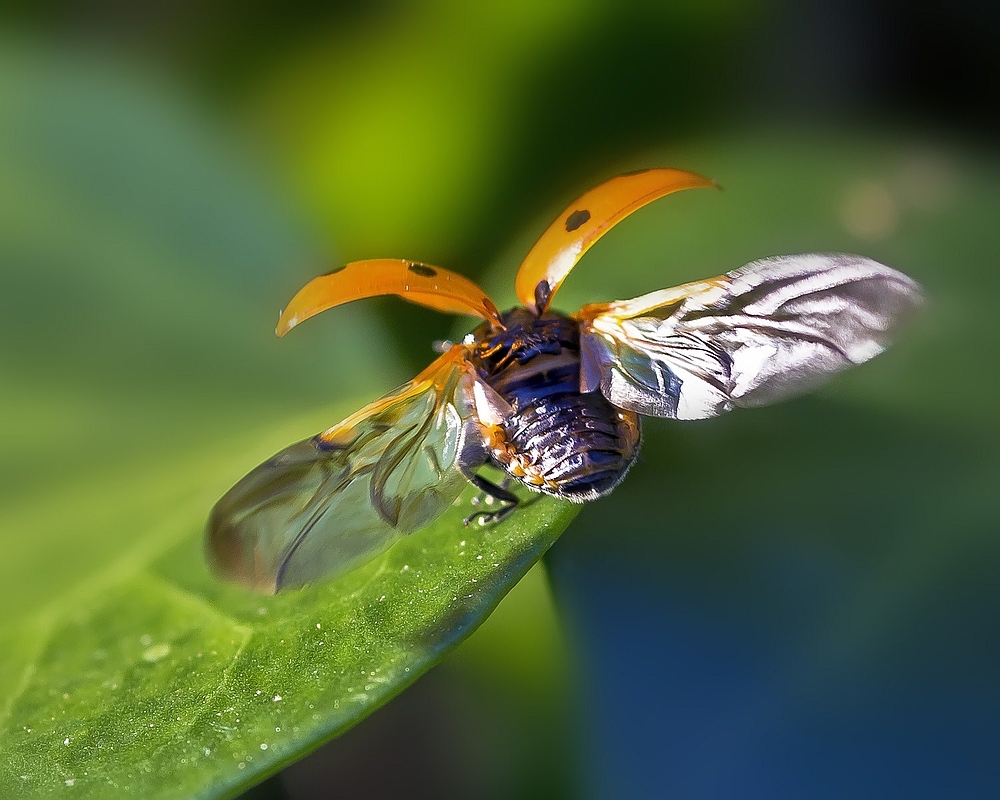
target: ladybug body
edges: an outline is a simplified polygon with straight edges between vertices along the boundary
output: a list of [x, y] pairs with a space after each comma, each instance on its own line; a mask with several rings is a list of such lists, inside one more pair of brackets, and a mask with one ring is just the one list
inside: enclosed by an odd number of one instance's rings
[[549, 310], [539, 317], [520, 307], [501, 315], [506, 329], [494, 334], [485, 324], [472, 333], [475, 344], [472, 358], [481, 377], [512, 409], [490, 449], [491, 463], [537, 491], [576, 502], [590, 501], [610, 492], [623, 479], [637, 453], [640, 435], [638, 414], [615, 407], [598, 391], [581, 392], [580, 326], [575, 320]]
[[[446, 512], [472, 483], [492, 507], [466, 517], [465, 522], [495, 523], [514, 512], [521, 500], [506, 485], [513, 479], [532, 490], [580, 504], [606, 495], [622, 480], [637, 456], [641, 415], [672, 420], [709, 419], [738, 407], [765, 406], [816, 386], [833, 373], [871, 359], [888, 345], [895, 327], [922, 302], [919, 286], [902, 273], [866, 258], [847, 254], [808, 254], [758, 259], [719, 276], [651, 292], [638, 298], [586, 305], [570, 316], [549, 309], [558, 288], [588, 248], [620, 220], [651, 201], [682, 189], [715, 186], [711, 180], [681, 170], [655, 169], [619, 176], [579, 196], [542, 234], [516, 273], [515, 290], [522, 305], [503, 314], [479, 285], [450, 270], [404, 259], [374, 259], [350, 263], [309, 281], [286, 306], [275, 329], [279, 337], [315, 314], [346, 302], [390, 293], [438, 311], [475, 316], [484, 322], [460, 342], [446, 346], [439, 357], [412, 380], [321, 433], [285, 448], [240, 479], [215, 505], [207, 523], [209, 560], [221, 575], [267, 593], [350, 572]], [[498, 486], [478, 471], [490, 464], [507, 474]]]

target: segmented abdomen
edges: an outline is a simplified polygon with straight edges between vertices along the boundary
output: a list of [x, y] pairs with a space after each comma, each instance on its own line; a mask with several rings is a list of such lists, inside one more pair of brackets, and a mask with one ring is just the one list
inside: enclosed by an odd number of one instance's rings
[[523, 454], [536, 469], [544, 482], [538, 489], [577, 502], [590, 500], [609, 492], [623, 479], [635, 456], [639, 439], [638, 417], [631, 412], [621, 411], [613, 406], [598, 392], [584, 394], [570, 392], [551, 394], [517, 411], [504, 427], [507, 439], [513, 451]]
[[483, 341], [480, 359], [481, 375], [512, 407], [513, 413], [503, 426], [503, 441], [494, 441], [493, 460], [510, 474], [535, 489], [580, 503], [606, 494], [621, 481], [635, 457], [639, 440], [638, 415], [616, 408], [599, 392], [580, 394], [579, 330], [575, 321], [550, 312], [538, 319], [520, 308], [504, 316], [510, 328]]

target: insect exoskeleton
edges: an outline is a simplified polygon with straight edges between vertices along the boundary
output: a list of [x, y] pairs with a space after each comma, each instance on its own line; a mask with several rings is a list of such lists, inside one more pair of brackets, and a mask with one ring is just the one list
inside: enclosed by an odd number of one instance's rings
[[580, 391], [580, 324], [574, 319], [549, 311], [538, 314], [518, 307], [501, 316], [503, 329], [495, 331], [485, 324], [473, 333], [476, 345], [470, 356], [480, 377], [509, 407], [491, 443], [490, 459], [510, 476], [537, 490], [578, 503], [604, 496], [620, 482], [635, 458], [639, 442], [638, 414], [614, 406], [600, 391]]
[[769, 404], [817, 385], [833, 373], [876, 356], [887, 346], [895, 329], [922, 302], [919, 286], [904, 274], [862, 256], [839, 254], [781, 256], [755, 261], [717, 277], [659, 290], [634, 299], [587, 305], [570, 316], [549, 309], [559, 287], [585, 252], [617, 222], [651, 201], [683, 189], [715, 186], [709, 179], [676, 169], [653, 169], [616, 177], [579, 196], [543, 233], [520, 266], [514, 286], [522, 306], [503, 313], [473, 281], [442, 268], [400, 259], [356, 261], [312, 280], [293, 297], [277, 322], [279, 337], [311, 316], [346, 302], [389, 293], [441, 311], [478, 317], [483, 322], [460, 343], [448, 345], [435, 361], [411, 381], [324, 432], [286, 448], [250, 472], [220, 499], [211, 512], [207, 533], [209, 557], [221, 575], [268, 593], [352, 570], [442, 514], [470, 482], [497, 502], [495, 510], [476, 512], [465, 521], [495, 522], [515, 511], [519, 498], [505, 484], [490, 481], [477, 471], [490, 463], [530, 489], [579, 503], [607, 495], [624, 477], [639, 450], [641, 415], [681, 420], [710, 418], [737, 407]]

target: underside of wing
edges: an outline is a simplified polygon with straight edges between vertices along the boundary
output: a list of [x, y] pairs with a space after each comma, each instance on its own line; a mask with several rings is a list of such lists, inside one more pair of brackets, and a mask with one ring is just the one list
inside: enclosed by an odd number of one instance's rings
[[919, 286], [901, 273], [864, 257], [835, 254], [779, 257], [753, 262], [718, 278], [651, 293], [632, 300], [584, 307], [577, 315], [581, 322], [583, 391], [600, 388], [613, 404], [648, 415], [681, 419], [697, 419], [715, 416], [737, 406], [765, 405], [816, 386], [836, 371], [867, 361], [886, 348], [895, 329], [922, 302]]
[[210, 516], [207, 533], [209, 557], [223, 576], [264, 592], [300, 586], [319, 577], [341, 575], [370, 560], [402, 536], [425, 526], [455, 501], [467, 483], [466, 472], [484, 463], [483, 429], [476, 412], [475, 374], [461, 346], [455, 346], [413, 381], [368, 406], [331, 429], [286, 448], [250, 472], [219, 500]]

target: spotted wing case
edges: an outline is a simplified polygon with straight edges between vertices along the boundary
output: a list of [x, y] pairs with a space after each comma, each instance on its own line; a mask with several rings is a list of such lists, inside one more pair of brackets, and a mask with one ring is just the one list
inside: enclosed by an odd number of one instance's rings
[[442, 312], [477, 316], [495, 325], [499, 323], [499, 314], [494, 303], [483, 290], [468, 278], [443, 268], [403, 259], [371, 259], [349, 263], [324, 275], [316, 277], [299, 290], [282, 312], [276, 327], [276, 334], [281, 337], [298, 324], [324, 311], [347, 302], [383, 295], [396, 295], [410, 302], [429, 307]]
[[918, 284], [900, 272], [861, 256], [808, 254], [758, 260], [717, 278], [659, 291], [631, 300], [587, 306], [580, 310], [582, 392], [599, 388], [614, 405], [650, 416], [684, 419], [709, 418], [737, 407], [765, 405], [817, 386], [833, 373], [870, 359], [887, 348], [895, 328], [923, 302]]
[[615, 177], [586, 192], [571, 203], [561, 215], [545, 230], [524, 259], [516, 276], [515, 285], [517, 296], [526, 307], [537, 313], [544, 311], [569, 273], [591, 246], [623, 219], [652, 201], [678, 191], [701, 187], [718, 187], [713, 181], [697, 174], [675, 169], [662, 168], [644, 170]]

